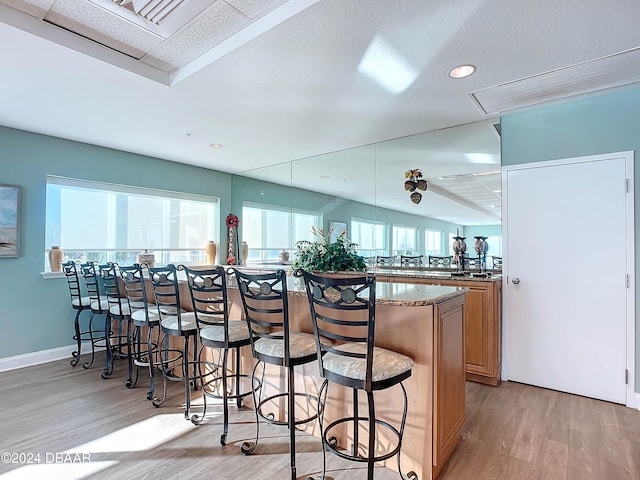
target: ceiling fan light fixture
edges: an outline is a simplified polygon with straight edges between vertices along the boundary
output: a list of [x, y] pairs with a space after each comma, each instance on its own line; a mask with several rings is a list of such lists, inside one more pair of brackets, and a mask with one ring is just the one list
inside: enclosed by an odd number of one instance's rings
[[449, 71], [449, 75], [451, 78], [458, 79], [467, 77], [471, 75], [476, 71], [476, 66], [469, 64], [461, 65], [456, 67]]

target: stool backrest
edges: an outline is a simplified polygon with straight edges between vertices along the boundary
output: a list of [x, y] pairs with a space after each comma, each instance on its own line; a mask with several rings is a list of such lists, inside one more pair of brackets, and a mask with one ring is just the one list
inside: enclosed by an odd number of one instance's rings
[[110, 262], [98, 266], [99, 271], [99, 275], [102, 281], [105, 296], [107, 300], [110, 312], [114, 315], [121, 316], [127, 312], [123, 312], [123, 307], [117, 269], [118, 267], [116, 263]]
[[124, 292], [130, 306], [131, 312], [138, 310], [145, 310], [145, 319], [149, 320], [148, 307], [148, 303], [145, 285], [143, 267], [137, 263], [130, 266], [120, 266], [119, 271], [122, 282]]
[[502, 257], [497, 256], [493, 256], [492, 259], [492, 265], [494, 270], [502, 270]]
[[67, 281], [73, 308], [78, 309], [82, 309], [82, 304], [81, 300], [82, 296], [81, 288], [78, 275], [76, 263], [73, 261], [69, 261], [61, 264], [62, 270], [65, 275]]
[[433, 256], [429, 255], [429, 266], [435, 268], [451, 268], [451, 256]]
[[252, 350], [254, 357], [258, 357], [255, 351], [254, 342], [262, 338], [283, 341], [284, 362], [283, 366], [290, 366], [290, 342], [287, 283], [285, 270], [280, 269], [275, 272], [263, 274], [257, 274], [251, 275], [235, 270], [235, 274], [249, 330]]
[[225, 343], [228, 343], [229, 334], [228, 329], [228, 301], [226, 280], [226, 272], [223, 266], [205, 269], [192, 269], [180, 264], [179, 269], [185, 271], [191, 299], [192, 307], [196, 320], [199, 329], [211, 325], [217, 325], [224, 323], [224, 332]]
[[[372, 379], [373, 350], [375, 338], [375, 278], [368, 276], [357, 276], [341, 278], [321, 277], [308, 272], [302, 272], [308, 298], [318, 354], [321, 376], [331, 379], [331, 374], [324, 369], [323, 355], [329, 352], [343, 357], [364, 359], [366, 363], [366, 372], [364, 382], [364, 388], [370, 391]], [[345, 343], [363, 344], [363, 353], [338, 349], [339, 345]], [[320, 342], [320, 336], [332, 340], [333, 344], [329, 345]], [[359, 382], [350, 386], [359, 387]]]
[[415, 256], [411, 256], [401, 255], [400, 260], [401, 258], [401, 266], [421, 266], [422, 264], [422, 260], [423, 256], [421, 255]]
[[92, 307], [92, 311], [96, 313], [104, 313], [102, 307], [102, 299], [104, 295], [101, 290], [101, 287], [96, 270], [95, 263], [90, 261], [80, 265], [80, 270], [85, 282], [87, 293], [90, 299]]
[[379, 266], [393, 266], [393, 265], [395, 261], [395, 256], [377, 256], [376, 259], [376, 264]]
[[177, 317], [178, 331], [179, 335], [182, 335], [182, 329], [181, 304], [177, 274], [177, 270], [175, 264], [169, 264], [162, 267], [149, 267], [149, 275], [154, 293], [155, 302], [160, 323], [166, 318], [173, 317]]

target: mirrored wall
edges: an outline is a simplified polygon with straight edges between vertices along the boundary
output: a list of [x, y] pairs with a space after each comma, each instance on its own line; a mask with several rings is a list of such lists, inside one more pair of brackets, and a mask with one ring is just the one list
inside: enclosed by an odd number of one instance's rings
[[[497, 127], [495, 121], [469, 124], [273, 165], [237, 174], [232, 179], [232, 207], [241, 217], [241, 238], [249, 244], [249, 263], [274, 262], [291, 259], [298, 240], [313, 240], [311, 225], [320, 225], [327, 234], [332, 227], [334, 234], [346, 229], [350, 239], [358, 244], [360, 253], [365, 256], [449, 254], [451, 240], [457, 233], [469, 237], [482, 235], [494, 238], [500, 236], [501, 181], [500, 176], [500, 141]], [[427, 184], [426, 190], [407, 190], [405, 174], [408, 170], [419, 170]], [[492, 245], [494, 256], [500, 251], [501, 245]], [[411, 197], [414, 192], [420, 194], [419, 201]]]

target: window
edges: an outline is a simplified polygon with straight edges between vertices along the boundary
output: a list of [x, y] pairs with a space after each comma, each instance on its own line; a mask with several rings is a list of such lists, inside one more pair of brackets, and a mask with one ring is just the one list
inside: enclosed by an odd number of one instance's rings
[[439, 231], [429, 230], [425, 230], [425, 255], [439, 256], [443, 256], [443, 246], [442, 242], [443, 236], [443, 232]]
[[393, 246], [392, 255], [415, 255], [418, 253], [417, 244], [417, 228], [411, 227], [405, 227], [393, 226]]
[[280, 252], [284, 250], [294, 251], [296, 242], [302, 240], [313, 241], [312, 227], [320, 228], [322, 224], [322, 213], [300, 210], [294, 210], [245, 202], [243, 206], [242, 221], [242, 238], [249, 246], [248, 262], [278, 261]]
[[489, 236], [486, 241], [487, 241], [489, 247], [487, 255], [502, 257], [502, 236]]
[[[48, 176], [46, 202], [46, 251], [53, 245], [61, 245], [64, 251], [65, 260], [108, 262], [113, 261], [123, 264], [135, 263], [136, 255], [146, 249], [154, 253], [157, 264], [200, 262], [206, 259], [204, 249], [208, 240], [219, 240], [219, 198], [212, 197]], [[49, 269], [45, 260], [45, 269]]]
[[368, 257], [372, 257], [378, 255], [384, 256], [388, 255], [388, 226], [384, 223], [352, 219], [351, 224], [351, 230], [348, 232], [348, 236], [352, 242], [358, 244], [358, 253], [363, 256]]

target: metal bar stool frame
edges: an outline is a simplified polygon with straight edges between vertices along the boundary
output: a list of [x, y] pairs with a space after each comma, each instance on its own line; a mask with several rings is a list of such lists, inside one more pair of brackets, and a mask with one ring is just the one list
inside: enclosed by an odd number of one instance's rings
[[[92, 314], [89, 325], [89, 331], [92, 332], [94, 319], [96, 315], [105, 315], [104, 331], [102, 333], [102, 338], [105, 342], [105, 349], [106, 347], [107, 339], [110, 334], [110, 319], [109, 304], [102, 291], [100, 281], [96, 269], [96, 264], [91, 261], [80, 264], [80, 270], [81, 274], [84, 279], [87, 293], [91, 301], [90, 307]], [[103, 376], [107, 372], [106, 367], [100, 376]], [[91, 341], [96, 340], [90, 332]], [[90, 364], [93, 364], [94, 358], [92, 350], [92, 358]]]
[[[153, 400], [155, 393], [155, 371], [161, 364], [159, 357], [158, 346], [160, 342], [160, 320], [153, 304], [150, 305], [147, 296], [144, 271], [141, 264], [136, 264], [129, 266], [123, 266], [119, 267], [123, 288], [130, 306], [133, 330], [130, 342], [132, 348], [133, 364], [135, 368], [135, 375], [131, 383], [126, 386], [132, 389], [137, 383], [140, 367], [148, 368], [150, 380], [150, 385], [146, 396], [147, 400]], [[146, 358], [143, 353], [141, 344], [142, 328], [147, 328], [147, 336], [146, 343], [147, 347]], [[155, 332], [157, 337], [155, 343], [153, 337]]]
[[401, 255], [400, 258], [400, 262], [402, 267], [409, 266], [413, 266], [417, 267], [422, 266], [423, 260], [423, 255], [411, 256], [405, 255]]
[[[106, 339], [106, 366], [101, 378], [107, 379], [112, 376], [114, 369], [114, 362], [116, 358], [127, 358], [128, 375], [125, 384], [130, 389], [133, 384], [133, 368], [131, 338], [131, 310], [128, 301], [120, 289], [119, 275], [117, 263], [109, 262], [98, 266], [98, 274], [102, 281], [105, 296], [108, 303], [109, 314], [107, 318], [107, 325], [104, 331], [108, 332]], [[118, 324], [117, 335], [112, 329], [114, 322]], [[114, 348], [113, 340], [117, 341], [116, 348]]]
[[[179, 285], [176, 266], [171, 263], [163, 267], [149, 267], [149, 276], [154, 294], [156, 308], [162, 334], [158, 345], [164, 344], [163, 348], [158, 348], [160, 356], [159, 362], [163, 376], [163, 393], [162, 398], [154, 397], [152, 403], [156, 407], [162, 406], [167, 399], [167, 380], [184, 382], [185, 388], [185, 407], [184, 418], [189, 421], [192, 415], [191, 410], [191, 387], [198, 390], [197, 377], [197, 355], [198, 331], [195, 316], [192, 312], [182, 312]], [[183, 338], [183, 351], [169, 348], [169, 337]], [[174, 374], [173, 370], [179, 366], [183, 372], [181, 377]], [[193, 349], [193, 359], [189, 360], [190, 350], [189, 345], [191, 341]], [[193, 375], [189, 373], [189, 367], [193, 367]]]
[[[318, 351], [318, 360], [321, 375], [324, 379], [319, 395], [319, 419], [323, 450], [323, 468], [322, 479], [326, 479], [326, 458], [325, 453], [327, 449], [338, 456], [348, 460], [367, 463], [367, 480], [373, 480], [375, 463], [397, 456], [399, 478], [418, 479], [417, 474], [413, 471], [404, 476], [401, 469], [400, 456], [408, 406], [408, 400], [406, 390], [402, 382], [411, 376], [412, 359], [374, 346], [375, 336], [375, 277], [367, 276], [340, 278], [320, 277], [308, 272], [300, 272], [304, 279]], [[404, 405], [401, 421], [398, 428], [383, 420], [376, 418], [374, 392], [392, 387], [399, 384], [402, 390]], [[350, 387], [353, 395], [353, 416], [347, 416], [333, 421], [327, 425], [324, 424], [324, 413], [329, 383]], [[388, 375], [383, 375], [378, 379], [374, 377], [374, 360], [379, 353], [390, 354], [405, 362]], [[384, 454], [375, 455], [376, 426], [384, 427], [398, 438], [396, 446]], [[353, 424], [353, 449], [350, 454], [338, 448], [337, 440], [331, 433], [333, 429], [347, 423]], [[368, 430], [367, 457], [359, 455], [359, 422], [366, 422]], [[343, 371], [330, 362], [360, 363], [364, 368], [362, 378], [348, 369]], [[368, 416], [359, 416], [358, 393], [361, 389], [366, 393], [368, 405]], [[322, 337], [328, 338], [335, 343], [330, 345], [319, 342]], [[348, 317], [338, 315], [338, 311], [347, 312]], [[337, 333], [335, 328], [342, 329], [343, 333]]]
[[[272, 273], [251, 275], [235, 270], [235, 274], [243, 305], [246, 320], [251, 336], [251, 345], [253, 357], [258, 361], [254, 368], [254, 377], [258, 367], [262, 365], [261, 385], [264, 385], [265, 363], [287, 368], [287, 391], [262, 398], [262, 388], [259, 397], [254, 396], [254, 403], [256, 418], [256, 438], [254, 443], [244, 442], [240, 449], [247, 456], [255, 451], [259, 440], [259, 417], [272, 424], [286, 426], [289, 430], [291, 480], [295, 480], [297, 476], [296, 472], [295, 435], [296, 426], [314, 421], [318, 416], [318, 411], [308, 417], [296, 420], [295, 397], [302, 397], [319, 405], [317, 396], [295, 391], [294, 367], [315, 361], [318, 355], [313, 335], [306, 333], [290, 332], [289, 323], [288, 295], [286, 273], [281, 269]], [[268, 403], [285, 396], [287, 400], [287, 417], [285, 421], [275, 420], [273, 413], [264, 414], [263, 409]], [[296, 338], [297, 350], [291, 355], [291, 336]], [[279, 354], [268, 354], [273, 350]]]
[[93, 365], [95, 357], [95, 349], [96, 343], [104, 339], [101, 330], [93, 330], [93, 321], [94, 315], [92, 314], [89, 321], [88, 330], [83, 331], [80, 322], [82, 312], [91, 312], [91, 298], [88, 296], [83, 296], [78, 274], [77, 264], [73, 261], [69, 261], [61, 264], [62, 270], [66, 277], [71, 299], [71, 306], [76, 312], [74, 320], [74, 334], [73, 339], [77, 344], [77, 350], [72, 352], [72, 359], [69, 364], [75, 367], [80, 362], [80, 358], [82, 354], [82, 343], [88, 339], [91, 346], [91, 360], [82, 364], [83, 368], [88, 369]]
[[[229, 427], [229, 417], [228, 404], [229, 400], [235, 400], [238, 408], [242, 407], [244, 398], [252, 394], [258, 387], [254, 376], [240, 373], [240, 348], [250, 345], [249, 333], [244, 321], [236, 320], [229, 320], [229, 305], [227, 289], [227, 274], [223, 266], [206, 269], [192, 269], [181, 264], [177, 269], [185, 271], [193, 309], [198, 327], [201, 346], [198, 356], [198, 375], [202, 382], [204, 408], [201, 415], [194, 414], [191, 418], [192, 423], [199, 425], [206, 415], [207, 397], [221, 399], [223, 404], [223, 432], [219, 440], [222, 446], [226, 446]], [[230, 348], [235, 350], [235, 369], [233, 375], [235, 393], [230, 393], [228, 386], [228, 356]], [[202, 360], [207, 347], [220, 350], [217, 363]], [[247, 391], [240, 391], [241, 378], [250, 379], [252, 388]], [[203, 372], [203, 367], [209, 367], [209, 371]]]

